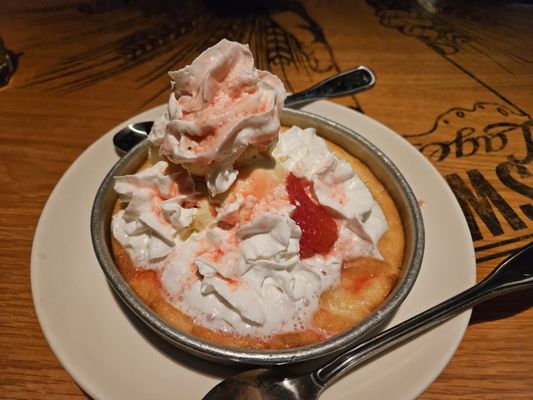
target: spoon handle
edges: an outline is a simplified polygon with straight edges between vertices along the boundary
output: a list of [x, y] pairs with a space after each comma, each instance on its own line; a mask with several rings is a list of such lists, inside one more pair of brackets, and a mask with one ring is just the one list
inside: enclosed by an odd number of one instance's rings
[[334, 359], [313, 373], [313, 378], [320, 386], [324, 387], [350, 370], [370, 358], [397, 344], [450, 318], [458, 312], [501, 294], [518, 290], [533, 286], [533, 241], [519, 251], [504, 261], [488, 276], [478, 284], [451, 298], [389, 329], [382, 332], [369, 340], [362, 343]]
[[287, 96], [284, 105], [287, 107], [292, 107], [298, 104], [303, 103], [322, 98], [328, 98], [346, 96], [367, 90], [373, 87], [376, 81], [374, 73], [367, 67], [360, 66], [355, 68], [347, 70], [324, 80], [313, 86], [307, 89], [292, 95]]

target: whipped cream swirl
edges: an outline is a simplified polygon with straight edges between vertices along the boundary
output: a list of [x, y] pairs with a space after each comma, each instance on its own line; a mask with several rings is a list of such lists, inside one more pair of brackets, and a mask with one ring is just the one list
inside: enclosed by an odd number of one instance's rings
[[195, 59], [192, 64], [180, 70], [168, 73], [172, 80], [173, 91], [168, 102], [168, 110], [154, 125], [150, 134], [150, 139], [170, 161], [182, 165], [196, 175], [206, 175], [209, 192], [214, 195], [227, 191], [237, 177], [238, 172], [232, 166], [250, 145], [261, 151], [266, 150], [277, 136], [280, 128], [279, 117], [285, 97], [285, 90], [281, 81], [273, 74], [255, 68], [253, 57], [248, 47], [239, 43], [223, 40], [214, 46], [208, 49]]

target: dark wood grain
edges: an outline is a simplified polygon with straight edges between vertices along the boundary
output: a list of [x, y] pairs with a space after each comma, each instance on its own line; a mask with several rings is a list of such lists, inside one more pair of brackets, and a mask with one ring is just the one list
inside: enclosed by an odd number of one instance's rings
[[[249, 42], [261, 67], [279, 74], [291, 90], [300, 90], [336, 71], [363, 64], [373, 67], [379, 82], [373, 90], [338, 102], [359, 110], [394, 129], [424, 153], [454, 188], [469, 219], [478, 261], [478, 279], [482, 278], [508, 253], [532, 240], [533, 228], [533, 184], [531, 131], [533, 106], [533, 8], [526, 2], [443, 2], [335, 1], [249, 2], [246, 7], [232, 1], [224, 11], [209, 2], [184, 2], [179, 12], [156, 0], [133, 6], [131, 2], [94, 0], [77, 2], [3, 1], [0, 13], [0, 33], [9, 49], [18, 55], [18, 70], [8, 86], [0, 89], [0, 256], [0, 397], [11, 399], [54, 398], [87, 398], [52, 354], [41, 332], [32, 303], [30, 281], [30, 253], [35, 228], [42, 209], [52, 189], [69, 165], [93, 142], [112, 127], [136, 113], [167, 101], [168, 81], [164, 71], [189, 63], [203, 48], [224, 36]], [[527, 399], [533, 398], [533, 317], [531, 291], [476, 308], [462, 344], [445, 370], [420, 398]]]

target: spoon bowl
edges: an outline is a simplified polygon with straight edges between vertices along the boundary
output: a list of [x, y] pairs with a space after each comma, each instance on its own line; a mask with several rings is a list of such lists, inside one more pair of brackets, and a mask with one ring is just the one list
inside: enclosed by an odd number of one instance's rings
[[116, 133], [113, 138], [113, 143], [117, 152], [122, 155], [126, 153], [134, 147], [139, 143], [146, 139], [154, 123], [153, 121], [145, 121], [137, 123], [133, 124], [130, 124]]

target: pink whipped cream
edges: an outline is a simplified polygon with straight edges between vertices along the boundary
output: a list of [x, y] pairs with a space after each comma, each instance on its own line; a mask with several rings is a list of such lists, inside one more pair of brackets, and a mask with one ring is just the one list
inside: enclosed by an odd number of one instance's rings
[[285, 89], [278, 77], [266, 71], [259, 70], [254, 67], [254, 60], [248, 46], [226, 40], [222, 40], [214, 46], [206, 50], [188, 66], [180, 70], [168, 73], [172, 80], [173, 91], [169, 99], [168, 110], [154, 125], [149, 139], [156, 145], [160, 145], [160, 154], [166, 156], [171, 162], [183, 165], [197, 175], [205, 175], [208, 188], [212, 196], [227, 191], [239, 174], [232, 166], [250, 145], [261, 151], [266, 150], [277, 136], [280, 128], [279, 118], [285, 97]]

